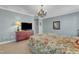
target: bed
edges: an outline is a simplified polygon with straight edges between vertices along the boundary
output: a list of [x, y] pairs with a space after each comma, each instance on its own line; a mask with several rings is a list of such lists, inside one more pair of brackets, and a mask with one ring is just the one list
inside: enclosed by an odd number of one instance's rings
[[33, 54], [78, 54], [79, 52], [79, 43], [78, 45], [79, 42], [78, 37], [68, 37], [54, 34], [38, 34], [40, 35], [36, 34], [38, 35], [34, 35], [30, 37], [28, 45], [30, 48], [30, 49]]

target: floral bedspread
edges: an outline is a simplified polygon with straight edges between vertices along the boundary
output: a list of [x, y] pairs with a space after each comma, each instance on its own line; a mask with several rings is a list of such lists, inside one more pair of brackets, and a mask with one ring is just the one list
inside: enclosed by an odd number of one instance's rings
[[30, 48], [32, 53], [39, 54], [78, 54], [79, 53], [79, 49], [74, 46], [74, 41], [75, 43], [76, 39], [72, 37], [66, 37], [58, 35], [48, 34], [44, 34], [40, 35], [36, 35], [32, 36], [31, 37], [29, 41], [28, 45]]

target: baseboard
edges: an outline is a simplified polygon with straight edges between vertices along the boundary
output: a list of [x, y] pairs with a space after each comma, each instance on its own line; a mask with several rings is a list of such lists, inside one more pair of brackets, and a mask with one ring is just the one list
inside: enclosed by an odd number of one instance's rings
[[11, 41], [0, 42], [0, 44], [5, 44], [17, 41], [15, 40], [9, 40]]

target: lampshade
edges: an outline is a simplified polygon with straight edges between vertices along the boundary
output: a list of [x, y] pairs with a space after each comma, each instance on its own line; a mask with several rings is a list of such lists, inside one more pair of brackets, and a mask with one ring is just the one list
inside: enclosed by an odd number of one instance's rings
[[21, 22], [20, 21], [16, 21], [16, 26], [20, 26], [21, 24]]

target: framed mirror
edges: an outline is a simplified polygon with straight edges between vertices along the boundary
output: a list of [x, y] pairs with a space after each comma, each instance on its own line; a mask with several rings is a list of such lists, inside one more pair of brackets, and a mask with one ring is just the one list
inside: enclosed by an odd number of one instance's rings
[[56, 30], [60, 30], [60, 21], [53, 21], [53, 29]]

